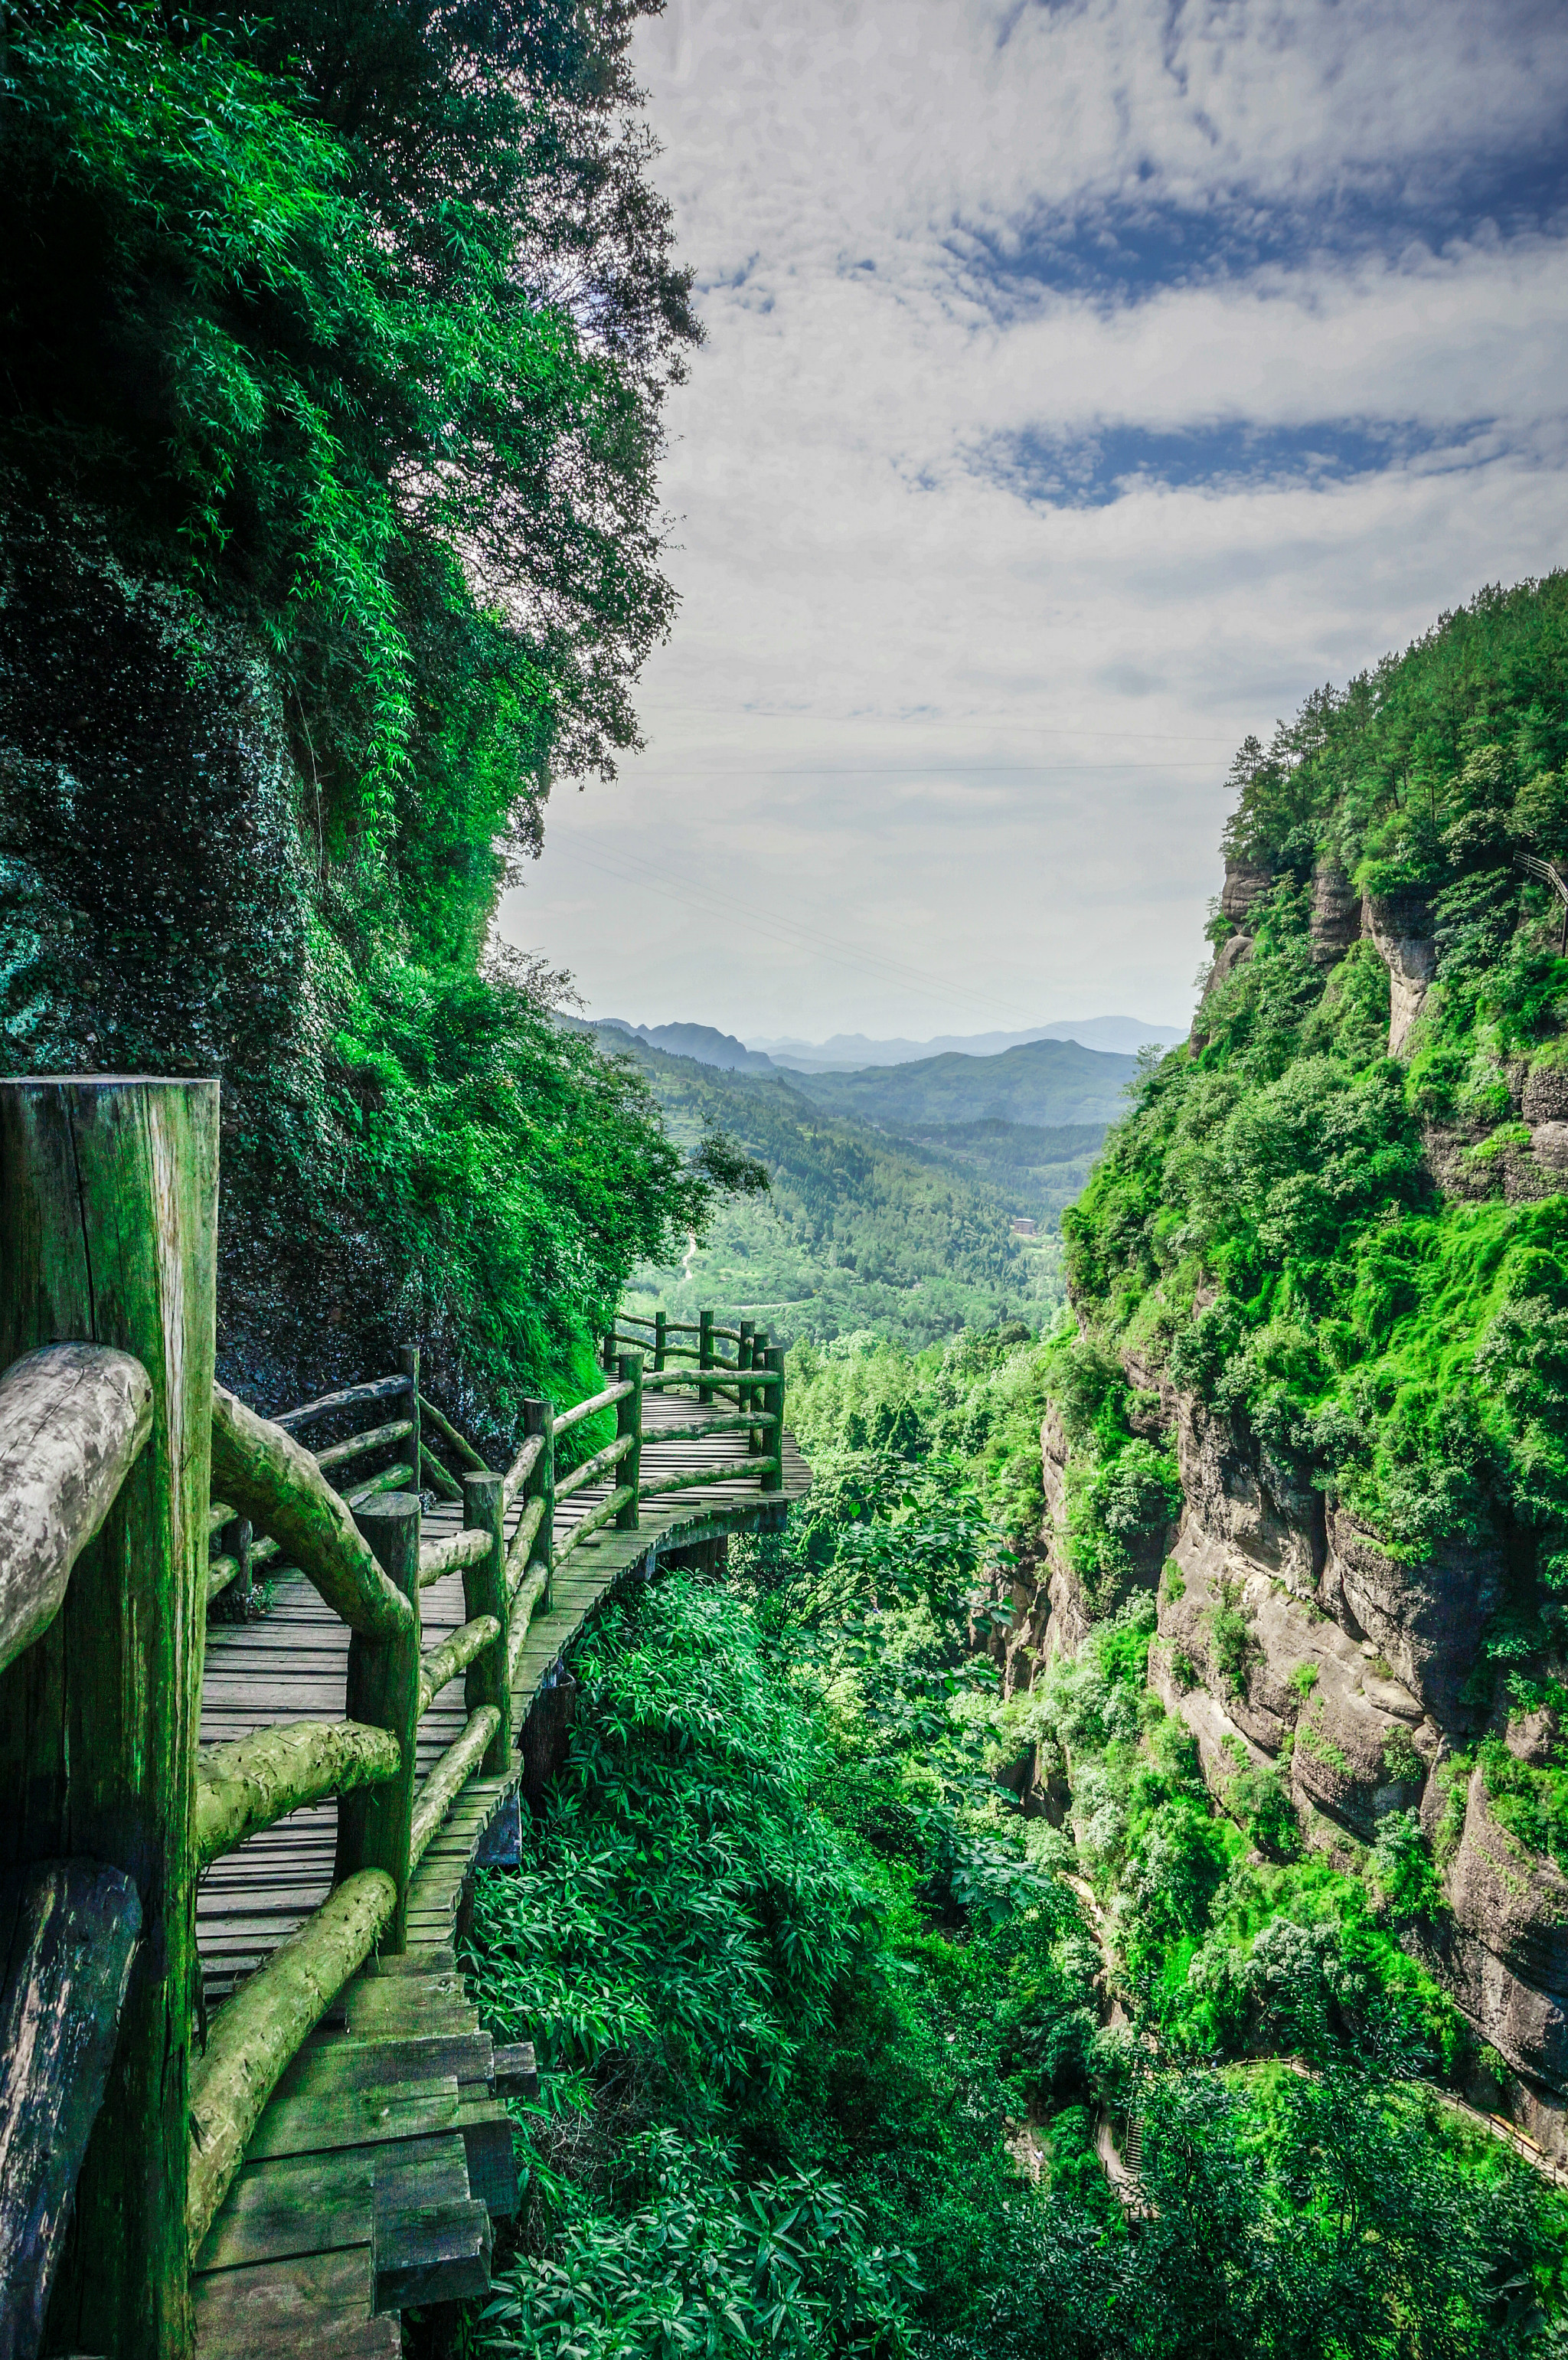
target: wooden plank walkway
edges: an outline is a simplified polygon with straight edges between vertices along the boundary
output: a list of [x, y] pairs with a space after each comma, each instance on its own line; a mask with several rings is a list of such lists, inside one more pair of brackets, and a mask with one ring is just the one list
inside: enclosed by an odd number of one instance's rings
[[[353, 1981], [274, 2092], [238, 2177], [196, 2260], [193, 2286], [199, 2360], [397, 2356], [402, 2308], [478, 2294], [488, 2283], [492, 2220], [517, 2208], [510, 2119], [495, 2091], [495, 2057], [454, 1964], [453, 1945], [464, 1884], [487, 1839], [502, 1836], [517, 1802], [519, 1766], [503, 1777], [472, 1779], [430, 1844], [410, 1885], [408, 1953], [373, 1963]], [[551, 1608], [532, 1618], [512, 1698], [518, 1732], [592, 1610], [624, 1578], [650, 1571], [660, 1553], [779, 1523], [811, 1477], [787, 1433], [782, 1492], [761, 1494], [755, 1477], [716, 1481], [643, 1504], [637, 1533], [604, 1528], [575, 1548], [556, 1579]], [[306, 1581], [286, 1576], [263, 1622], [209, 1627], [201, 1742], [212, 1744], [270, 1724], [343, 1717], [349, 1632]], [[212, 1864], [198, 1891], [198, 1929], [205, 2005], [211, 2010], [328, 1896], [336, 1835], [336, 1803], [298, 1810]], [[644, 1480], [746, 1458], [745, 1431], [642, 1447]], [[420, 1725], [418, 1769], [421, 1778], [465, 1725], [461, 1677], [435, 1700]], [[451, 1575], [421, 1593], [426, 1647], [464, 1622], [462, 1576]], [[700, 1420], [693, 1396], [654, 1393], [644, 1397], [644, 1430]], [[607, 1484], [575, 1494], [556, 1513], [556, 1546], [609, 1492]], [[425, 1538], [441, 1538], [461, 1527], [461, 1509], [443, 1503], [424, 1517]], [[507, 1514], [508, 1537], [524, 1510], [519, 1499]]]

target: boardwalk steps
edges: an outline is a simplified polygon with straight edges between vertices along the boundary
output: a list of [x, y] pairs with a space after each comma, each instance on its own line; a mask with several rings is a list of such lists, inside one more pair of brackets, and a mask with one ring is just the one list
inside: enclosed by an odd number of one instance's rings
[[[494, 2222], [514, 2213], [518, 2199], [510, 2121], [493, 2049], [456, 1970], [454, 1948], [465, 1887], [477, 1860], [514, 1856], [521, 1763], [502, 1776], [470, 1780], [429, 1848], [409, 1885], [408, 1952], [368, 1964], [350, 1983], [279, 2083], [194, 2265], [193, 2293], [199, 2360], [333, 2360], [399, 2354], [401, 2310], [482, 2294], [488, 2285]], [[605, 1528], [578, 1546], [557, 1574], [552, 1605], [531, 1619], [513, 1688], [513, 1727], [520, 1732], [593, 1608], [621, 1581], [650, 1573], [660, 1555], [780, 1522], [810, 1476], [786, 1435], [782, 1491], [760, 1496], [753, 1478], [722, 1479], [722, 1461], [746, 1458], [745, 1432], [644, 1444], [645, 1477], [713, 1467], [715, 1481], [643, 1504], [637, 1531]], [[348, 1633], [306, 1582], [288, 1580], [263, 1622], [210, 1629], [203, 1697], [201, 1741], [213, 1743], [270, 1722], [342, 1715]], [[198, 1892], [198, 1935], [207, 2003], [212, 2006], [325, 1898], [332, 1883], [337, 1807], [330, 1802], [296, 1812], [213, 1863]], [[423, 1593], [424, 1634], [431, 1643], [464, 1620], [461, 1577], [450, 1575]], [[421, 1775], [462, 1729], [461, 1687], [419, 1725]], [[704, 1425], [690, 1398], [649, 1396], [645, 1426]], [[556, 1545], [608, 1494], [606, 1484], [577, 1492], [556, 1512]], [[423, 1538], [440, 1541], [462, 1527], [455, 1505], [426, 1513]], [[508, 1535], [525, 1508], [520, 1498], [507, 1513]]]

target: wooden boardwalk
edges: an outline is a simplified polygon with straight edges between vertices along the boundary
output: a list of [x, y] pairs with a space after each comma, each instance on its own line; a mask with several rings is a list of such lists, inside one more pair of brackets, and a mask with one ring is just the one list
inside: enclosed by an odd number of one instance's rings
[[[477, 1858], [504, 1853], [517, 1806], [519, 1766], [501, 1777], [472, 1779], [427, 1851], [410, 1885], [408, 1953], [371, 1964], [352, 1981], [280, 2081], [196, 2262], [193, 2288], [200, 2360], [241, 2360], [241, 2355], [398, 2355], [402, 2308], [481, 2294], [488, 2283], [493, 2219], [515, 2212], [517, 2193], [504, 2072], [464, 1992], [452, 1950], [463, 1887]], [[705, 1485], [642, 1504], [637, 1532], [605, 1527], [575, 1548], [555, 1580], [552, 1605], [531, 1621], [512, 1697], [518, 1732], [593, 1606], [624, 1577], [650, 1570], [660, 1553], [777, 1524], [811, 1480], [790, 1436], [784, 1435], [782, 1491], [760, 1493], [755, 1476]], [[201, 1741], [213, 1744], [271, 1724], [343, 1717], [349, 1630], [301, 1577], [285, 1577], [263, 1622], [209, 1628]], [[336, 1802], [299, 1809], [212, 1863], [198, 1890], [198, 1934], [205, 2004], [211, 2008], [327, 1898], [332, 1880]], [[741, 1432], [642, 1446], [644, 1480], [747, 1458]], [[435, 1700], [419, 1728], [421, 1777], [463, 1729], [462, 1680]], [[426, 1645], [464, 1622], [462, 1576], [451, 1574], [421, 1594]], [[644, 1430], [700, 1421], [692, 1398], [670, 1393], [644, 1397]], [[556, 1545], [607, 1495], [608, 1485], [574, 1494], [556, 1515]], [[461, 1509], [443, 1504], [424, 1517], [425, 1538], [440, 1539], [461, 1528]], [[526, 1505], [520, 1497], [507, 1513], [509, 1537]]]

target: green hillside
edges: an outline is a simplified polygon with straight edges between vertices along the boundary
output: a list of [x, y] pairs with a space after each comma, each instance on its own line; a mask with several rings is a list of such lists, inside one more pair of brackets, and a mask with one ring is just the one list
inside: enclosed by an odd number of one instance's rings
[[1138, 1073], [1138, 1058], [1090, 1050], [1070, 1041], [1039, 1041], [984, 1058], [951, 1053], [912, 1063], [851, 1072], [802, 1073], [792, 1076], [793, 1085], [823, 1107], [885, 1127], [902, 1129], [914, 1124], [953, 1125], [999, 1121], [1042, 1127], [1108, 1125], [1124, 1112], [1124, 1092]]
[[906, 1136], [937, 1149], [982, 1177], [1007, 1199], [1016, 1210], [1042, 1223], [1053, 1219], [1082, 1193], [1106, 1133], [1106, 1124], [1040, 1126], [993, 1120], [962, 1124], [910, 1124]]
[[1035, 1326], [1049, 1317], [1061, 1295], [1057, 1240], [1025, 1241], [1011, 1234], [1014, 1217], [1024, 1211], [1043, 1221], [1051, 1208], [1039, 1184], [1040, 1172], [1067, 1175], [1056, 1190], [1059, 1204], [1077, 1193], [1084, 1163], [1083, 1135], [1030, 1134], [1048, 1160], [1016, 1171], [942, 1143], [889, 1136], [862, 1120], [819, 1108], [783, 1077], [732, 1072], [663, 1054], [620, 1033], [604, 1031], [598, 1037], [604, 1053], [628, 1060], [654, 1091], [674, 1140], [690, 1147], [717, 1130], [768, 1165], [772, 1184], [768, 1196], [727, 1202], [685, 1264], [641, 1265], [627, 1289], [628, 1306], [661, 1304], [679, 1316], [698, 1303], [757, 1316], [782, 1340], [805, 1336], [820, 1341], [871, 1327], [916, 1347], [971, 1326], [1021, 1317]]

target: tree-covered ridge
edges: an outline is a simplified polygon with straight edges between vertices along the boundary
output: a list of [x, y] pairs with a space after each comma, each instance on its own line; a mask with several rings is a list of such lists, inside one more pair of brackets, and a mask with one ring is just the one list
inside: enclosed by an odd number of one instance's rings
[[[1064, 1218], [1073, 1295], [1088, 1336], [1222, 1412], [1240, 1411], [1293, 1483], [1321, 1487], [1408, 1561], [1448, 1543], [1510, 1538], [1518, 1588], [1507, 1644], [1516, 1661], [1555, 1644], [1568, 1591], [1568, 1198], [1552, 1156], [1558, 1075], [1568, 1065], [1568, 962], [1558, 956], [1561, 907], [1513, 861], [1520, 850], [1562, 862], [1568, 847], [1568, 575], [1488, 594], [1340, 695], [1322, 691], [1267, 754], [1245, 749], [1215, 971], [1190, 1047], [1151, 1067], [1078, 1207]], [[1430, 983], [1401, 1060], [1388, 1055], [1390, 976], [1378, 932], [1431, 941]], [[1325, 948], [1323, 911], [1346, 872], [1371, 913], [1372, 937]], [[1126, 1407], [1120, 1371], [1107, 1382]]]
[[697, 335], [627, 59], [639, 6], [615, 0], [451, 8], [304, 0], [257, 17], [100, 0], [33, 0], [7, 11], [0, 54], [0, 308], [7, 360], [0, 392], [0, 1061], [7, 1069], [218, 1072], [225, 1086], [220, 1321], [226, 1374], [267, 1404], [383, 1364], [397, 1338], [421, 1334], [442, 1387], [503, 1419], [530, 1384], [566, 1391], [635, 1260], [668, 1253], [704, 1216], [714, 1183], [670, 1148], [649, 1095], [549, 1021], [561, 979], [484, 956], [496, 891], [517, 859], [537, 850], [551, 778], [599, 769], [637, 740], [630, 684], [671, 614], [656, 492], [663, 397]]
[[967, 1154], [826, 1109], [785, 1077], [728, 1071], [674, 1056], [606, 1030], [599, 1041], [654, 1091], [674, 1139], [694, 1149], [714, 1131], [727, 1135], [767, 1167], [771, 1182], [766, 1196], [726, 1200], [695, 1256], [650, 1259], [631, 1281], [636, 1308], [662, 1306], [681, 1317], [702, 1305], [759, 1314], [759, 1322], [786, 1342], [804, 1334], [822, 1341], [873, 1327], [915, 1346], [1014, 1314], [1047, 1317], [1061, 1295], [1054, 1240], [1025, 1245], [1011, 1231], [1015, 1212], [1040, 1205], [1042, 1218], [1055, 1183], [1058, 1202], [1068, 1200], [1087, 1161], [1080, 1136], [1036, 1133], [1051, 1161], [1019, 1176]]

